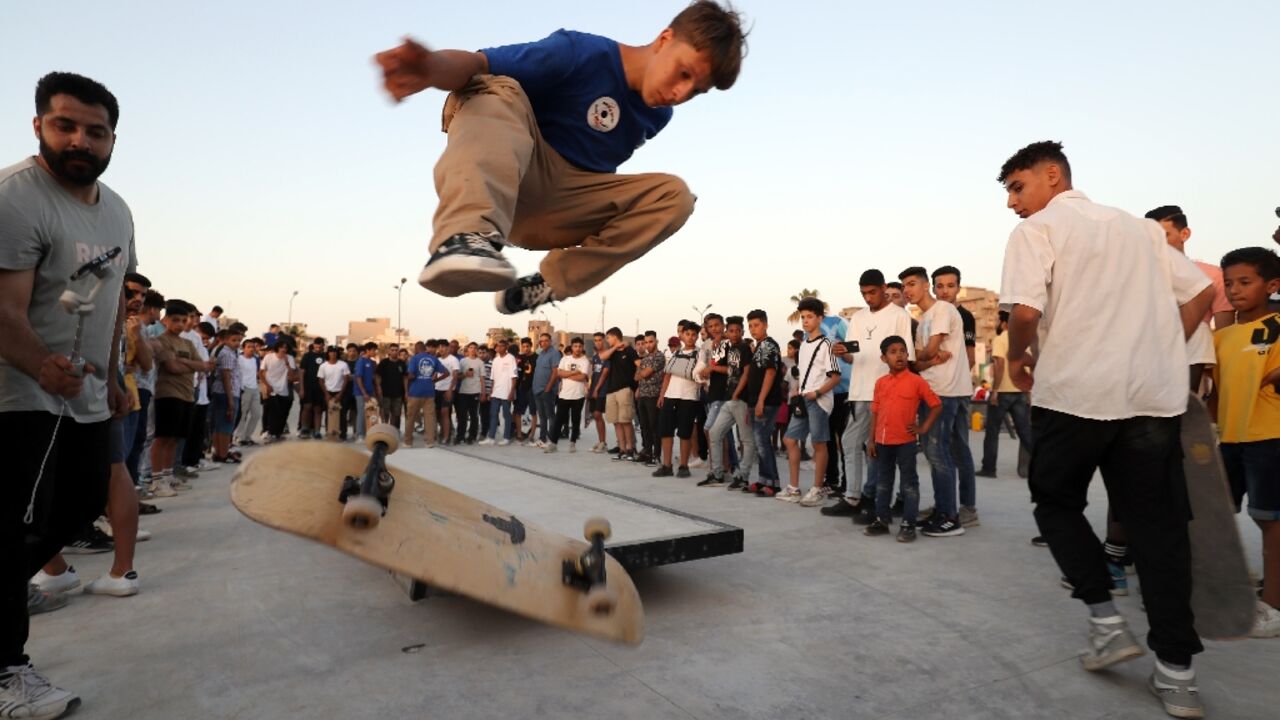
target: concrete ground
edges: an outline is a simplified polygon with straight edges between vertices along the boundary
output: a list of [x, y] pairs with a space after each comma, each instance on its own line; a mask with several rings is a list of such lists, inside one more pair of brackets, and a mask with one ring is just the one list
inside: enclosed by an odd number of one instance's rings
[[[1165, 713], [1145, 688], [1151, 655], [1094, 675], [1081, 670], [1074, 655], [1084, 642], [1086, 610], [1062, 589], [1049, 551], [1028, 544], [1035, 530], [1025, 485], [1013, 472], [1016, 446], [1007, 436], [1001, 440], [1000, 479], [978, 479], [982, 526], [951, 540], [922, 538], [911, 546], [865, 536], [846, 519], [820, 517], [818, 510], [693, 485], [693, 480], [653, 479], [647, 469], [588, 453], [547, 455], [523, 447], [405, 450], [391, 461], [434, 463], [435, 474], [483, 478], [491, 457], [745, 528], [744, 553], [641, 571], [634, 576], [646, 609], [647, 639], [637, 648], [618, 646], [540, 625], [455, 596], [412, 603], [387, 574], [329, 548], [261, 527], [240, 515], [228, 501], [229, 468], [205, 473], [188, 494], [160, 502], [165, 512], [142, 519], [155, 538], [138, 547], [143, 592], [129, 599], [76, 595], [65, 609], [33, 618], [29, 655], [53, 680], [83, 696], [76, 718], [559, 718], [563, 717], [674, 718], [1162, 718]], [[1209, 718], [1244, 719], [1280, 718], [1280, 639], [1210, 642], [1195, 662]], [[108, 568], [110, 555], [70, 557], [86, 582]], [[1147, 628], [1135, 596], [1117, 601], [1139, 634]], [[1096, 528], [1106, 507], [1100, 481], [1094, 483], [1089, 514]], [[1242, 524], [1253, 565], [1259, 564], [1259, 532]], [[926, 465], [921, 459], [924, 505], [930, 504]]]

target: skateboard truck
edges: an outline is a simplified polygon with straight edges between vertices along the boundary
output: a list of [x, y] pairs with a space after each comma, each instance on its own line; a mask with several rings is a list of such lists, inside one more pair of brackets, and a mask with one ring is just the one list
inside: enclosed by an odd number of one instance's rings
[[372, 454], [361, 476], [345, 476], [338, 500], [344, 505], [343, 516], [344, 524], [353, 529], [375, 529], [387, 511], [389, 497], [395, 485], [395, 478], [387, 469], [385, 461], [386, 456], [395, 452], [398, 447], [398, 432], [391, 425], [379, 424], [369, 431], [366, 444]]
[[598, 615], [611, 615], [618, 604], [616, 594], [607, 585], [604, 543], [611, 535], [611, 526], [607, 520], [596, 516], [587, 520], [584, 526], [584, 536], [591, 546], [576, 559], [565, 559], [562, 564], [562, 581], [565, 585], [576, 588], [584, 593], [584, 601], [592, 613]]

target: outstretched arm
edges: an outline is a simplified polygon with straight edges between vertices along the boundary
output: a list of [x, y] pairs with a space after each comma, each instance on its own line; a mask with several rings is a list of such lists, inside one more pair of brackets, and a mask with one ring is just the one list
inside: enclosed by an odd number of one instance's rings
[[388, 92], [397, 102], [428, 88], [435, 88], [451, 92], [463, 88], [474, 75], [488, 72], [488, 61], [483, 53], [458, 50], [441, 50], [433, 51], [407, 37], [400, 46], [375, 54], [375, 60], [382, 69], [384, 85]]

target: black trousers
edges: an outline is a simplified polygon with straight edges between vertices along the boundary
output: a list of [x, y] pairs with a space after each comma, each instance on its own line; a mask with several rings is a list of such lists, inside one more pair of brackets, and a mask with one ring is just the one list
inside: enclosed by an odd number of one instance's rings
[[659, 410], [657, 404], [658, 397], [636, 397], [637, 414], [639, 418], [641, 430], [641, 452], [652, 457], [657, 457], [660, 453], [660, 439], [658, 430], [659, 424]]
[[1163, 662], [1185, 665], [1203, 648], [1195, 631], [1191, 606], [1191, 569], [1188, 527], [1190, 512], [1180, 444], [1180, 418], [1140, 417], [1111, 421], [1090, 420], [1042, 408], [1032, 408], [1033, 451], [1029, 482], [1037, 524], [1063, 574], [1075, 585], [1073, 596], [1090, 605], [1111, 600], [1110, 581], [1103, 546], [1083, 514], [1087, 501], [1087, 491], [1094, 472], [1100, 468], [1112, 510], [1125, 529], [1141, 584], [1150, 627], [1148, 645]]
[[212, 404], [198, 405], [192, 406], [189, 416], [189, 430], [183, 448], [182, 458], [180, 459], [182, 466], [197, 466], [204, 453], [207, 422], [206, 422]]
[[30, 632], [26, 604], [28, 580], [80, 531], [89, 525], [105, 509], [110, 473], [109, 420], [85, 425], [63, 416], [39, 486], [31, 525], [23, 521], [42, 459], [52, 439], [57, 417], [46, 412], [0, 412], [0, 433], [8, 449], [0, 490], [0, 667], [25, 664], [28, 658], [23, 651]]
[[558, 442], [567, 425], [569, 440], [576, 443], [580, 436], [581, 426], [581, 415], [585, 398], [570, 400], [556, 398], [556, 416], [549, 437], [550, 442], [554, 444]]
[[828, 455], [825, 478], [825, 484], [828, 488], [837, 489], [843, 492], [846, 482], [844, 456], [841, 439], [849, 420], [848, 393], [834, 393], [834, 405], [833, 410], [829, 416], [829, 428]]
[[354, 428], [355, 424], [355, 419], [356, 405], [354, 395], [349, 388], [343, 394], [341, 398], [341, 408], [339, 420], [340, 430], [340, 435], [345, 438], [348, 432], [349, 427]]
[[279, 437], [283, 435], [286, 429], [288, 417], [292, 404], [292, 393], [284, 395], [273, 395], [264, 401], [263, 426], [268, 435]]
[[455, 410], [457, 415], [456, 432], [454, 437], [460, 441], [467, 442], [475, 442], [479, 431], [478, 404], [478, 394], [473, 394], [456, 393], [455, 398]]

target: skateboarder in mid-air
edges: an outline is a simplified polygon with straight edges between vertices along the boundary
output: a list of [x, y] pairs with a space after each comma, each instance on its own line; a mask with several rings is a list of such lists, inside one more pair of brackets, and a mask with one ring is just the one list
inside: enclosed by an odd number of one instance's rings
[[[745, 36], [738, 13], [711, 0], [698, 0], [679, 13], [648, 45], [631, 46], [591, 34], [560, 30], [537, 42], [479, 50], [429, 50], [412, 40], [376, 56], [388, 92], [398, 101], [430, 87], [450, 91], [442, 116], [448, 145], [434, 168], [439, 203], [434, 217], [430, 259], [418, 278], [420, 285], [449, 298], [473, 291], [495, 291], [498, 311], [511, 314], [584, 293], [679, 230], [693, 210], [695, 197], [681, 179], [667, 174], [619, 175], [616, 168], [671, 121], [673, 107], [713, 88], [726, 90], [736, 82], [745, 49]], [[547, 252], [537, 273], [520, 277], [500, 252], [507, 243]]]
[[[1159, 225], [1092, 202], [1072, 187], [1070, 166], [1059, 142], [1039, 142], [1020, 150], [1003, 165], [999, 178], [1009, 194], [1007, 204], [1022, 219], [1010, 236], [1005, 254], [1000, 300], [1009, 310], [1008, 377], [1024, 392], [1032, 391], [1033, 451], [1029, 481], [1038, 526], [1064, 575], [1090, 611], [1089, 647], [1079, 656], [1084, 668], [1094, 672], [1144, 653], [1111, 600], [1109, 574], [1103, 548], [1083, 513], [1092, 476], [1100, 468], [1113, 511], [1125, 529], [1143, 588], [1150, 631], [1146, 641], [1157, 657], [1148, 685], [1170, 715], [1187, 718], [1204, 717], [1191, 660], [1203, 648], [1192, 622], [1188, 492], [1181, 459], [1179, 425], [1187, 406], [1186, 341], [1210, 307], [1212, 295], [1209, 279], [1189, 259], [1169, 246]], [[1097, 308], [1126, 308], [1100, 321]], [[1036, 338], [1039, 346], [1032, 355], [1027, 351]]]

